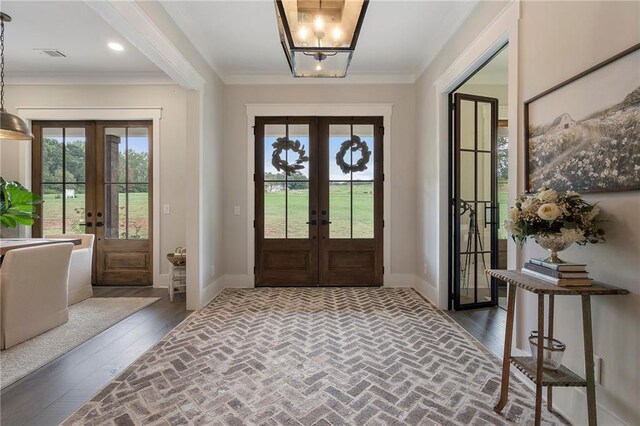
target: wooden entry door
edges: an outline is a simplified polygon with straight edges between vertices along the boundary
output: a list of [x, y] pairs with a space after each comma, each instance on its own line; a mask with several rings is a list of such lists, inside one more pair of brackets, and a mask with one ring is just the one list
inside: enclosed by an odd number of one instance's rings
[[32, 153], [32, 187], [35, 192], [42, 194], [45, 202], [37, 208], [40, 219], [33, 225], [32, 234], [36, 237], [54, 234], [73, 234], [84, 233], [95, 234], [94, 258], [92, 283], [99, 285], [152, 285], [152, 221], [151, 154], [152, 126], [150, 122], [103, 122], [88, 121], [84, 122], [33, 122], [34, 141]]
[[152, 285], [152, 196], [151, 155], [152, 125], [148, 122], [101, 122], [96, 125], [97, 140], [96, 195], [96, 215], [97, 283], [113, 285]]
[[255, 119], [256, 155], [255, 191], [256, 195], [255, 225], [256, 251], [255, 286], [381, 286], [383, 279], [383, 203], [382, 140], [383, 126], [381, 117], [270, 117]]

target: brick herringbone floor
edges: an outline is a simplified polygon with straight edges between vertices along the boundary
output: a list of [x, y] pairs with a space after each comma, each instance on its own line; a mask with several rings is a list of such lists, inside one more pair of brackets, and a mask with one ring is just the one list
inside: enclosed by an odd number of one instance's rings
[[[532, 393], [514, 378], [511, 382], [510, 402], [502, 417], [491, 410], [499, 393], [499, 362], [460, 328], [411, 289], [314, 288], [225, 290], [212, 304], [191, 316], [67, 420], [64, 424], [116, 424], [289, 425], [394, 425], [403, 424], [488, 425], [532, 422]], [[562, 422], [545, 411], [544, 422], [549, 424]]]

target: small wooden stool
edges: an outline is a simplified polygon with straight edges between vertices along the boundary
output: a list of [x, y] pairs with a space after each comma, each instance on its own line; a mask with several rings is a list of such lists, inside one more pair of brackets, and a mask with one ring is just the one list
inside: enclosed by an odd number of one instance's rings
[[186, 292], [186, 254], [168, 253], [167, 258], [171, 264], [170, 268], [169, 293], [170, 302], [174, 302], [174, 293], [179, 292]]

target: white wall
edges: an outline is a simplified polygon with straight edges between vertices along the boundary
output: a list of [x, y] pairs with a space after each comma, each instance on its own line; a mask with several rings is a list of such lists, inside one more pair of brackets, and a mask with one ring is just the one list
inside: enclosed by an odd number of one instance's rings
[[417, 205], [415, 233], [416, 237], [415, 262], [418, 279], [417, 288], [434, 303], [438, 302], [438, 281], [447, 275], [447, 271], [439, 271], [440, 256], [446, 257], [448, 253], [438, 253], [439, 247], [437, 232], [441, 224], [438, 218], [437, 201], [440, 196], [440, 178], [438, 174], [438, 158], [436, 127], [436, 102], [435, 83], [438, 78], [487, 26], [504, 6], [506, 2], [481, 2], [452, 38], [448, 42], [421, 76], [416, 83], [417, 118], [416, 177], [416, 201]]
[[187, 145], [186, 149], [187, 165], [185, 185], [182, 189], [186, 207], [186, 235], [188, 255], [187, 276], [187, 307], [192, 309], [204, 306], [222, 290], [222, 283], [219, 279], [222, 274], [222, 183], [223, 179], [221, 154], [223, 141], [222, 136], [222, 106], [223, 84], [218, 76], [182, 32], [159, 2], [137, 1], [137, 5], [170, 43], [174, 46], [204, 80], [204, 86], [196, 91], [190, 91], [187, 96]]
[[[629, 289], [633, 293], [629, 296], [593, 297], [593, 313], [595, 353], [603, 358], [602, 385], [597, 386], [598, 414], [601, 424], [640, 424], [640, 406], [637, 399], [640, 394], [640, 286], [640, 197], [637, 192], [586, 195], [589, 201], [598, 201], [609, 221], [606, 225], [607, 243], [584, 247], [573, 247], [563, 253], [563, 257], [588, 263], [593, 278]], [[525, 100], [639, 42], [640, 38], [640, 4], [636, 2], [562, 2], [523, 1], [521, 5], [518, 48], [518, 92], [521, 123], [523, 118], [522, 105]], [[434, 82], [498, 14], [504, 4], [484, 2], [479, 4], [466, 22], [447, 44], [417, 83], [418, 120], [417, 183], [417, 236], [416, 263], [424, 293], [433, 292], [437, 277], [436, 244], [433, 237], [438, 226], [435, 205], [439, 180], [435, 173], [436, 150]], [[577, 298], [558, 298], [556, 305], [556, 336], [568, 344], [564, 364], [583, 374], [581, 307]], [[583, 390], [564, 389], [555, 391], [554, 405], [574, 424], [586, 424], [586, 402]], [[535, 299], [521, 294], [517, 316], [517, 347], [529, 351], [525, 341], [529, 331], [536, 327]], [[544, 254], [540, 248], [532, 242], [525, 247], [521, 260]], [[519, 177], [524, 178], [524, 147], [522, 133], [518, 143]], [[518, 191], [525, 190], [521, 183]]]
[[[160, 214], [160, 223], [154, 224], [160, 228], [160, 256], [153, 261], [159, 262], [161, 274], [169, 274], [168, 262], [164, 260], [164, 254], [173, 251], [176, 247], [185, 245], [185, 223], [186, 207], [182, 188], [186, 170], [186, 91], [177, 85], [119, 86], [80, 86], [76, 85], [58, 86], [6, 86], [5, 91], [8, 112], [16, 113], [16, 107], [141, 107], [161, 107], [163, 112], [160, 122], [160, 152], [154, 152], [154, 161], [160, 161], [161, 174], [155, 178], [160, 180], [160, 194], [153, 195], [160, 198], [160, 205], [171, 204], [171, 213], [168, 215]], [[27, 172], [30, 180], [30, 172], [20, 161], [18, 148], [21, 143], [14, 141], [1, 141], [0, 146], [0, 155], [2, 159], [0, 175], [7, 179], [23, 180], [20, 176]]]
[[[621, 421], [633, 426], [640, 423], [640, 309], [640, 192], [631, 192], [585, 195], [586, 200], [598, 202], [609, 222], [605, 224], [607, 243], [583, 247], [575, 246], [562, 253], [563, 258], [587, 263], [591, 274], [595, 279], [628, 289], [632, 294], [627, 296], [592, 297], [594, 352], [603, 359], [602, 385], [597, 387], [600, 424], [616, 424]], [[520, 96], [522, 102], [633, 45], [640, 42], [640, 2], [611, 2], [523, 2], [520, 26]], [[557, 337], [568, 345], [564, 364], [582, 374], [583, 365], [580, 298], [561, 298], [556, 298], [556, 323]], [[557, 390], [556, 402], [575, 424], [586, 424], [585, 394], [574, 390]], [[535, 297], [526, 297], [526, 304], [520, 313], [518, 343], [521, 348], [526, 346], [524, 341], [530, 330], [535, 329]], [[535, 243], [528, 243], [523, 253], [524, 259], [545, 254]]]
[[[391, 177], [391, 264], [386, 266], [385, 273], [400, 274], [410, 274], [410, 278], [405, 285], [413, 285], [413, 276], [415, 269], [413, 250], [415, 243], [414, 231], [415, 215], [415, 164], [413, 160], [415, 152], [415, 98], [413, 85], [305, 85], [226, 85], [224, 95], [224, 145], [223, 149], [224, 167], [224, 270], [227, 275], [247, 275], [247, 232], [253, 234], [253, 229], [247, 229], [247, 213], [253, 218], [253, 212], [247, 212], [247, 179], [252, 179], [247, 172], [247, 117], [245, 103], [393, 103], [393, 110], [391, 128], [391, 170], [385, 170], [386, 175]], [[241, 216], [233, 216], [233, 205], [241, 205]]]

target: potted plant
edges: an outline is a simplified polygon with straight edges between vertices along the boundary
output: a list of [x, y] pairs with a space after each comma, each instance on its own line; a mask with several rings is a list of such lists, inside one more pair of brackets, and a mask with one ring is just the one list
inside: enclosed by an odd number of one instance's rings
[[24, 225], [31, 226], [39, 217], [35, 214], [36, 206], [43, 202], [41, 197], [27, 189], [19, 183], [14, 181], [7, 181], [0, 177], [0, 223], [5, 227], [14, 228], [20, 225]]
[[564, 250], [574, 243], [581, 244], [604, 242], [604, 231], [598, 226], [602, 221], [599, 217], [600, 210], [597, 205], [586, 202], [575, 191], [559, 192], [544, 186], [539, 191], [531, 193], [524, 193], [517, 198], [515, 206], [510, 209], [508, 218], [504, 224], [505, 228], [511, 235], [514, 241], [518, 241], [522, 245], [528, 238], [533, 237], [540, 246], [551, 252], [551, 256], [547, 261], [554, 263], [564, 263], [557, 257], [557, 252]]

